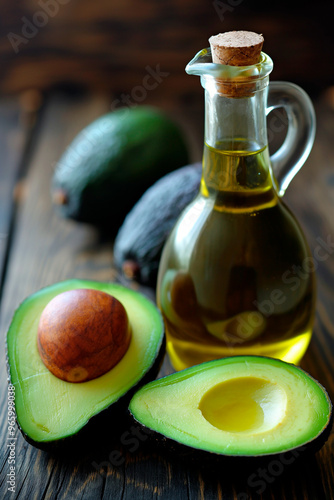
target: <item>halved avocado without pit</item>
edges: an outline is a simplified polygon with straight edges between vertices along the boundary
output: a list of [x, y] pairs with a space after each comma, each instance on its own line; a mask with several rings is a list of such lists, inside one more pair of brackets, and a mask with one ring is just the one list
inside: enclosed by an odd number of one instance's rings
[[312, 446], [317, 450], [328, 436], [332, 421], [332, 404], [324, 388], [315, 380], [299, 367], [276, 359], [253, 356], [236, 356], [207, 362], [154, 381], [141, 388], [132, 398], [129, 407], [133, 417], [144, 426], [182, 445], [220, 455], [244, 457], [263, 457]]
[[[155, 305], [139, 293], [114, 283], [110, 284], [92, 281], [76, 280], [69, 280], [49, 286], [28, 297], [16, 310], [7, 334], [7, 352], [10, 383], [15, 387], [15, 407], [18, 425], [27, 441], [39, 448], [49, 449], [56, 445], [63, 444], [87, 426], [88, 422], [105, 413], [104, 410], [112, 411], [112, 415], [116, 416], [119, 409], [126, 411], [128, 403], [135, 389], [156, 377], [164, 354], [164, 330], [161, 316]], [[127, 314], [131, 332], [131, 340], [123, 357], [107, 372], [90, 380], [78, 383], [69, 382], [56, 376], [46, 367], [41, 358], [37, 338], [41, 315], [51, 301], [72, 290], [95, 290], [111, 295], [123, 305]], [[108, 427], [104, 432], [117, 431], [111, 418]], [[81, 309], [80, 316], [85, 315]]]

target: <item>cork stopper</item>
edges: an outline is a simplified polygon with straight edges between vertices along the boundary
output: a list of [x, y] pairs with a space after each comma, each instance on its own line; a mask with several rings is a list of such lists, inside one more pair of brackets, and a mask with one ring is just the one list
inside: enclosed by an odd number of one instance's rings
[[[264, 40], [263, 36], [252, 32], [244, 31], [231, 31], [212, 36], [209, 40], [211, 48], [212, 57], [212, 61], [217, 64], [222, 64], [228, 66], [250, 66], [259, 63], [261, 58], [261, 52]], [[237, 76], [229, 77], [220, 79], [216, 79], [217, 87], [218, 92], [225, 96], [233, 98], [239, 98], [251, 96], [256, 89], [256, 84], [251, 76], [247, 77], [247, 71]]]
[[212, 36], [209, 39], [212, 55], [212, 59], [214, 63], [235, 66], [246, 66], [256, 64], [260, 61], [261, 52], [264, 40], [263, 36], [253, 32], [243, 31], [231, 31]]

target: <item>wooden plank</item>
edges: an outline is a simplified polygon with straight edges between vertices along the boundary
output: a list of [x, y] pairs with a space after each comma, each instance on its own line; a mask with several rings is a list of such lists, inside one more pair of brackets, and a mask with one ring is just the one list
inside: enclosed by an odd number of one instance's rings
[[[26, 499], [53, 498], [65, 499], [72, 498], [94, 499], [98, 498], [147, 500], [161, 498], [165, 500], [202, 499], [247, 500], [271, 498], [320, 500], [333, 498], [333, 436], [316, 457], [302, 457], [290, 464], [283, 464], [278, 460], [272, 461], [264, 472], [257, 463], [241, 467], [230, 461], [223, 461], [216, 464], [194, 461], [192, 457], [148, 443], [145, 437], [136, 437], [136, 430], [130, 422], [125, 429], [135, 440], [131, 445], [120, 436], [110, 441], [103, 429], [96, 437], [96, 446], [63, 454], [50, 454], [39, 451], [26, 443], [18, 432], [16, 446], [17, 470], [17, 497]], [[36, 148], [30, 163], [26, 180], [25, 197], [21, 198], [5, 283], [1, 312], [1, 331], [5, 333], [15, 308], [22, 299], [45, 285], [71, 277], [114, 280], [116, 276], [112, 267], [112, 244], [100, 241], [97, 233], [90, 227], [59, 219], [52, 211], [49, 188], [54, 163], [68, 143], [83, 126], [108, 108], [108, 100], [102, 97], [75, 101], [62, 97], [52, 100], [45, 111]], [[317, 238], [333, 234], [333, 223], [328, 213], [333, 207], [334, 202], [328, 178], [333, 157], [330, 146], [334, 137], [320, 133], [311, 157], [285, 197], [303, 224], [313, 250], [318, 243]], [[333, 396], [332, 350], [333, 332], [333, 317], [332, 308], [334, 271], [333, 266], [334, 257], [330, 255], [328, 259], [319, 263], [319, 296], [318, 319], [312, 344], [303, 362], [303, 366], [326, 386]], [[0, 369], [1, 390], [0, 411], [1, 436], [4, 443], [6, 438], [6, 393], [4, 363], [2, 358]], [[7, 452], [1, 457], [0, 496], [3, 497], [6, 490]], [[161, 374], [171, 372], [172, 368], [166, 358]], [[328, 118], [324, 110], [320, 110], [320, 117]], [[154, 292], [141, 289], [152, 296]], [[334, 130], [332, 118], [330, 130]]]
[[23, 125], [22, 120], [23, 111], [17, 99], [13, 99], [0, 102], [0, 149], [1, 153], [0, 174], [0, 297], [6, 258], [10, 236], [11, 227], [14, 211], [13, 192], [19, 177], [23, 151], [24, 147], [28, 140], [29, 129]]
[[[333, 399], [334, 393], [334, 380], [333, 376], [334, 356], [334, 336], [333, 332], [334, 314], [331, 304], [333, 299], [334, 275], [334, 221], [332, 216], [334, 203], [332, 187], [330, 181], [332, 175], [333, 153], [331, 144], [333, 140], [328, 133], [328, 126], [333, 127], [333, 113], [322, 100], [317, 107], [318, 121], [317, 134], [315, 144], [310, 156], [300, 173], [296, 176], [286, 194], [286, 201], [298, 218], [304, 228], [314, 258], [318, 285], [317, 318], [316, 325], [310, 348], [302, 363], [303, 367], [309, 371], [326, 386]], [[320, 352], [316, 355], [322, 359], [313, 359], [316, 350]]]
[[[52, 102], [43, 119], [38, 145], [30, 163], [18, 209], [17, 224], [13, 236], [12, 250], [9, 260], [1, 307], [1, 333], [6, 331], [14, 310], [25, 297], [43, 286], [70, 276], [78, 276], [112, 278], [110, 244], [99, 243], [97, 234], [89, 228], [61, 220], [53, 213], [50, 196], [50, 180], [55, 163], [64, 149], [81, 128], [103, 112], [108, 109], [109, 103], [104, 97], [75, 102], [60, 98]], [[23, 497], [32, 498], [36, 497], [36, 487], [39, 495], [50, 486], [49, 482], [55, 476], [52, 464], [48, 470], [47, 457], [29, 446], [18, 435], [17, 448], [17, 470], [18, 478], [17, 489]], [[3, 335], [1, 341], [1, 415], [0, 419], [3, 443], [6, 437], [7, 391], [4, 383], [6, 379], [3, 343]], [[38, 471], [33, 481], [25, 479], [31, 467]], [[7, 465], [7, 454], [1, 463], [1, 469], [5, 470]], [[44, 475], [44, 467], [39, 466], [40, 461], [50, 473]], [[5, 491], [6, 485], [3, 481], [0, 490]]]
[[[0, 78], [0, 88], [2, 92], [15, 92], [30, 88], [46, 89], [65, 84], [107, 89], [120, 94], [130, 92], [144, 77], [147, 64], [153, 68], [160, 65], [162, 71], [169, 73], [168, 82], [159, 89], [160, 96], [181, 96], [190, 90], [200, 96], [200, 90], [196, 80], [185, 76], [184, 67], [197, 51], [208, 46], [208, 38], [222, 30], [226, 31], [243, 28], [265, 33], [265, 52], [270, 54], [276, 64], [274, 78], [294, 81], [318, 89], [331, 84], [334, 74], [333, 66], [328, 64], [333, 52], [333, 40], [329, 35], [324, 40], [324, 33], [331, 33], [333, 10], [332, 2], [324, 2], [312, 20], [312, 37], [309, 36], [309, 9], [301, 10], [298, 3], [267, 7], [265, 2], [255, 2], [251, 9], [242, 1], [225, 2], [217, 0], [210, 2], [199, 0], [171, 0], [167, 3], [150, 1], [138, 3], [134, 0], [111, 2], [107, 0], [73, 2], [68, 0], [24, 0], [18, 9], [14, 3], [7, 2], [0, 30], [0, 50], [3, 71]], [[281, 36], [283, 24], [286, 36]], [[309, 71], [312, 66], [318, 71]]]
[[[328, 106], [329, 102], [323, 97], [317, 104], [316, 110], [317, 116], [317, 132], [314, 147], [308, 160], [294, 180], [286, 195], [286, 200], [292, 211], [298, 215], [298, 219], [305, 230], [314, 260], [318, 291], [316, 313], [316, 321], [313, 335], [309, 349], [302, 361], [301, 366], [325, 386], [333, 402], [334, 399], [334, 310], [332, 305], [334, 298], [334, 218], [333, 174], [332, 167], [334, 162], [333, 147], [334, 133], [334, 121], [333, 110]], [[333, 472], [334, 454], [334, 434], [332, 429], [331, 437], [316, 457], [316, 462], [312, 477], [323, 489], [321, 498], [329, 499], [334, 498], [334, 476]], [[311, 480], [308, 485], [312, 488]]]

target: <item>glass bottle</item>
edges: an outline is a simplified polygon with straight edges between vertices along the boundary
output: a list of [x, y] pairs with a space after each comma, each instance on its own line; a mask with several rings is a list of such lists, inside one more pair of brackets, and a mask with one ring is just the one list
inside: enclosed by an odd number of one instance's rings
[[[200, 75], [205, 92], [205, 134], [201, 186], [197, 196], [181, 215], [165, 245], [160, 264], [157, 288], [157, 301], [165, 321], [168, 352], [174, 368], [178, 370], [209, 360], [233, 355], [248, 354], [271, 356], [295, 363], [299, 362], [306, 350], [311, 338], [315, 309], [315, 279], [311, 253], [300, 225], [282, 199], [288, 184], [306, 160], [313, 144], [315, 129], [314, 111], [310, 100], [304, 91], [292, 83], [274, 82], [269, 85], [269, 74], [274, 66], [270, 57], [263, 53], [258, 64], [245, 67], [227, 66], [211, 63], [211, 49], [204, 49], [185, 67], [188, 74]], [[284, 107], [289, 123], [286, 137], [281, 147], [273, 156], [269, 157], [266, 120], [267, 113], [278, 107]]]

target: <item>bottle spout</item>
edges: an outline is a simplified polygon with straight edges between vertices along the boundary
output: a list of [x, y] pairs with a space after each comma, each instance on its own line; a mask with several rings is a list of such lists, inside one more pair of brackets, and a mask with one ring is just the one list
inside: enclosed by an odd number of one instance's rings
[[263, 52], [260, 55], [260, 59], [258, 63], [246, 66], [234, 66], [216, 63], [213, 62], [211, 48], [210, 47], [200, 50], [195, 56], [187, 65], [185, 70], [188, 75], [205, 76], [227, 80], [253, 79], [263, 78], [269, 75], [273, 68], [273, 61], [268, 55]]
[[185, 69], [187, 74], [200, 76], [203, 88], [214, 87], [214, 91], [226, 97], [233, 98], [248, 97], [254, 94], [255, 91], [261, 90], [268, 85], [269, 80], [268, 76], [273, 68], [273, 63], [271, 58], [266, 54], [261, 52], [259, 62], [248, 66], [234, 66], [221, 64], [213, 62], [211, 48], [206, 48], [199, 51], [196, 55], [188, 64]]

